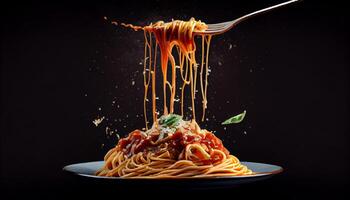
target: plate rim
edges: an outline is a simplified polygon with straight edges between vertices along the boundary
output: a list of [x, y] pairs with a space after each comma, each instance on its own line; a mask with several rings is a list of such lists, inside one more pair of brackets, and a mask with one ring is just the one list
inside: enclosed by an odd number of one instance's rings
[[283, 172], [284, 168], [278, 165], [256, 162], [244, 161], [240, 161], [244, 166], [246, 162], [247, 163], [250, 163], [268, 165], [276, 167], [280, 168], [279, 169], [271, 172], [263, 172], [252, 175], [234, 176], [227, 176], [207, 177], [189, 177], [169, 178], [162, 178], [158, 179], [152, 178], [134, 178], [136, 177], [131, 178], [111, 177], [99, 176], [88, 174], [80, 173], [70, 170], [69, 168], [74, 166], [77, 165], [92, 163], [98, 163], [105, 162], [100, 160], [101, 161], [93, 161], [77, 163], [70, 164], [63, 167], [62, 170], [68, 173], [70, 173], [79, 176], [98, 179], [119, 180], [171, 180], [197, 180], [206, 179], [217, 180], [238, 179], [255, 178], [259, 177], [270, 176], [278, 174]]

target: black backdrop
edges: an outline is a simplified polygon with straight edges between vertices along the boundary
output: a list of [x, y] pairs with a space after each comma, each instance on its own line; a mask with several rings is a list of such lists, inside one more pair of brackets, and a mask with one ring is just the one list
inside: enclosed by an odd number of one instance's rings
[[[115, 144], [117, 135], [107, 136], [104, 131], [107, 126], [122, 136], [136, 128], [144, 127], [142, 112], [142, 78], [143, 36], [141, 32], [135, 32], [110, 25], [102, 17], [143, 25], [156, 20], [188, 19], [192, 16], [208, 23], [212, 23], [229, 20], [251, 11], [281, 2], [277, 1], [254, 1], [250, 0], [199, 4], [200, 1], [179, 2], [171, 1], [134, 2], [76, 3], [63, 2], [50, 4], [28, 3], [3, 6], [1, 27], [1, 155], [1, 190], [9, 192], [25, 191], [33, 193], [71, 188], [75, 191], [85, 187], [60, 170], [67, 164], [101, 159], [105, 152]], [[349, 51], [346, 24], [345, 7], [305, 1], [246, 21], [230, 31], [213, 39], [210, 60], [212, 72], [209, 77], [209, 104], [208, 121], [200, 125], [216, 132], [231, 152], [242, 160], [270, 163], [283, 166], [286, 171], [270, 180], [241, 188], [248, 196], [253, 194], [265, 197], [276, 195], [280, 198], [302, 198], [302, 191], [312, 195], [325, 193], [342, 196], [349, 176], [349, 98], [348, 93], [349, 85]], [[236, 126], [221, 127], [220, 122], [226, 118], [247, 109], [247, 116], [244, 122]], [[98, 128], [93, 125], [92, 120], [105, 115], [105, 119]], [[101, 185], [94, 185], [92, 189], [106, 187]], [[230, 195], [239, 189], [225, 191]]]

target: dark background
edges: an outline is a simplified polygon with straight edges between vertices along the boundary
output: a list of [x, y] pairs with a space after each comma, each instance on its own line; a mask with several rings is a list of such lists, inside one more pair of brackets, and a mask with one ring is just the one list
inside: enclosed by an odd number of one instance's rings
[[[144, 127], [142, 112], [143, 83], [142, 78], [143, 34], [111, 25], [103, 17], [131, 23], [144, 25], [159, 20], [188, 19], [192, 16], [205, 22], [212, 23], [230, 20], [252, 11], [281, 2], [272, 0], [266, 1], [218, 1], [213, 3], [162, 1], [143, 2], [129, 1], [120, 2], [80, 3], [63, 2], [55, 3], [21, 3], [2, 6], [1, 29], [1, 161], [0, 166], [2, 190], [10, 195], [19, 194], [24, 191], [28, 194], [41, 194], [45, 191], [68, 194], [60, 191], [86, 192], [86, 187], [94, 192], [109, 187], [102, 184], [88, 184], [89, 180], [77, 180], [62, 172], [62, 167], [68, 164], [102, 159], [104, 153], [117, 142], [117, 135], [105, 135], [106, 126], [123, 136], [134, 129]], [[268, 163], [280, 165], [286, 169], [283, 173], [267, 181], [223, 191], [230, 195], [239, 194], [246, 197], [255, 196], [299, 199], [306, 196], [330, 194], [339, 196], [344, 195], [349, 176], [349, 45], [345, 5], [304, 1], [246, 21], [227, 33], [213, 38], [210, 59], [211, 73], [209, 77], [209, 99], [208, 120], [199, 125], [215, 131], [230, 151], [242, 160]], [[220, 122], [247, 109], [246, 119], [240, 125], [221, 127]], [[93, 125], [92, 120], [103, 115], [107, 118], [97, 127]]]

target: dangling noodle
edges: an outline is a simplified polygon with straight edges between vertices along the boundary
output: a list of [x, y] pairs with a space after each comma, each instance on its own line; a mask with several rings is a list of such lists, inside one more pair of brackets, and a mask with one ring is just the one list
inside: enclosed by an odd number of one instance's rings
[[[201, 65], [197, 64], [195, 55], [196, 47], [194, 40], [197, 32], [204, 31], [209, 27], [204, 23], [193, 18], [188, 21], [173, 20], [167, 23], [161, 21], [143, 27], [120, 23], [124, 26], [136, 30], [143, 30], [145, 39], [143, 72], [144, 78], [144, 112], [146, 131], [135, 130], [126, 137], [120, 140], [115, 148], [111, 149], [104, 157], [105, 165], [96, 174], [100, 176], [108, 176], [128, 178], [177, 178], [194, 177], [198, 178], [207, 177], [251, 175], [253, 172], [239, 162], [237, 158], [229, 153], [220, 140], [212, 133], [204, 129], [200, 129], [196, 121], [195, 103], [197, 86], [198, 72], [199, 70], [200, 87], [202, 102], [202, 116], [200, 120], [204, 121], [207, 104], [207, 93], [209, 66], [208, 61], [211, 35], [202, 35]], [[156, 85], [157, 51], [159, 47], [160, 53], [160, 63], [162, 76], [163, 104], [163, 116], [158, 119], [158, 113], [156, 109]], [[184, 102], [185, 88], [189, 86], [191, 101], [192, 120], [188, 121], [181, 120], [184, 113]], [[175, 114], [175, 108], [177, 69], [182, 79], [181, 89], [180, 110], [181, 116]], [[149, 128], [147, 114], [148, 90], [150, 83], [152, 94], [152, 110], [153, 126]], [[172, 53], [175, 46], [179, 59], [175, 59]], [[170, 61], [170, 70], [167, 69]], [[170, 80], [167, 79], [170, 74]]]

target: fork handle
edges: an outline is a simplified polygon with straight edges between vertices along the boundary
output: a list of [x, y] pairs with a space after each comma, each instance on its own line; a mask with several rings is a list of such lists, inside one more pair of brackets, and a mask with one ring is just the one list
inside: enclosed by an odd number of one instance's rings
[[233, 25], [237, 25], [236, 24], [249, 18], [257, 15], [260, 14], [270, 11], [276, 8], [277, 8], [293, 3], [300, 1], [302, 0], [291, 0], [289, 1], [272, 6], [268, 7], [264, 9], [259, 10], [243, 16], [233, 21]]

